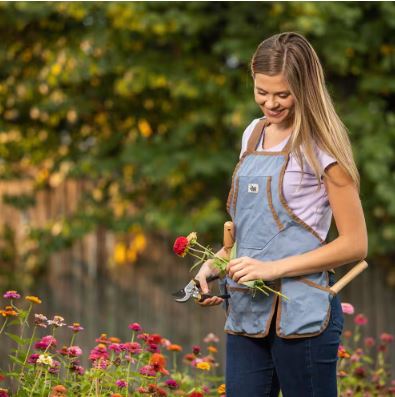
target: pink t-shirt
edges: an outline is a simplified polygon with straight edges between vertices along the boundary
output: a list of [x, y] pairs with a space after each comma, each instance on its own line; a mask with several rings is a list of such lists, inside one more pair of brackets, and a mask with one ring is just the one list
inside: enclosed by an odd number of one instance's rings
[[[295, 155], [291, 152], [290, 157], [285, 173], [283, 183], [283, 193], [288, 205], [295, 214], [320, 235], [324, 241], [330, 228], [332, 213], [324, 183], [321, 177], [321, 189], [317, 190], [318, 185], [316, 177], [313, 170], [304, 158], [303, 180], [300, 182], [302, 171]], [[317, 158], [321, 165], [323, 170], [337, 160], [316, 146], [315, 145]], [[261, 118], [256, 118], [247, 127], [243, 133], [240, 157], [247, 148], [247, 144], [254, 127]], [[289, 136], [279, 144], [264, 151], [281, 151], [287, 143]], [[262, 137], [256, 150], [262, 151]]]

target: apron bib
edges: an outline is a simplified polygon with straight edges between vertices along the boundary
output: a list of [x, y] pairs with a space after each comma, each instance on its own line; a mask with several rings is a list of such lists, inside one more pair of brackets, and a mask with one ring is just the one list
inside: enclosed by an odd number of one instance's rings
[[[248, 142], [247, 149], [236, 166], [232, 178], [232, 183], [227, 202], [227, 210], [233, 221], [235, 228], [236, 257], [246, 256], [265, 261], [276, 260], [314, 250], [325, 243], [318, 234], [289, 208], [284, 197], [282, 189], [284, 175], [290, 154], [290, 138], [283, 150], [279, 152], [260, 151], [256, 149], [268, 120], [262, 118], [255, 127]], [[267, 296], [259, 291], [253, 296], [248, 288], [237, 283], [227, 276], [223, 285], [231, 296], [228, 302], [225, 332], [253, 337], [265, 337], [268, 333], [277, 302], [276, 334], [281, 338], [294, 338], [319, 335], [327, 327], [330, 314], [330, 304], [333, 294], [329, 287], [329, 278], [327, 270], [303, 276], [287, 277], [275, 281], [275, 288], [290, 299], [286, 300], [273, 293]]]

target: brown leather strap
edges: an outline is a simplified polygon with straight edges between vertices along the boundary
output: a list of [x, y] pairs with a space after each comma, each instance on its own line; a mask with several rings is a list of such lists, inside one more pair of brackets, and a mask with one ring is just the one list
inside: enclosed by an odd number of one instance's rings
[[268, 119], [262, 119], [258, 121], [258, 122], [255, 126], [253, 131], [248, 141], [247, 146], [246, 153], [251, 153], [255, 151], [259, 142], [260, 139], [263, 132], [264, 127], [265, 127], [269, 124], [267, 120]]

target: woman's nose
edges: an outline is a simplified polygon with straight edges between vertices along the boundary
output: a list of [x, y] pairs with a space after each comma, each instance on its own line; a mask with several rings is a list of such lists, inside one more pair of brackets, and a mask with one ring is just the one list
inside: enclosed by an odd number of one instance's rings
[[266, 101], [266, 106], [268, 109], [273, 110], [277, 108], [278, 107], [278, 103], [276, 101], [273, 97], [269, 97]]

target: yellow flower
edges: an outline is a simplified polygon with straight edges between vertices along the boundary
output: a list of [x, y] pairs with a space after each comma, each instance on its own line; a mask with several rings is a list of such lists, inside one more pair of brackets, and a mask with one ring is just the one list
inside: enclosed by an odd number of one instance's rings
[[25, 298], [26, 300], [36, 304], [40, 304], [42, 303], [41, 299], [35, 296], [26, 296]]
[[210, 346], [206, 349], [209, 349], [207, 350], [213, 353], [217, 353], [218, 351], [218, 349], [214, 346]]
[[217, 393], [221, 395], [224, 394], [225, 394], [226, 390], [225, 384], [221, 384], [217, 389]]
[[211, 367], [210, 363], [206, 362], [200, 362], [196, 364], [196, 366], [197, 368], [203, 370], [208, 371], [212, 368]]
[[52, 357], [47, 354], [41, 354], [37, 360], [37, 364], [42, 364], [46, 365], [51, 366], [53, 365], [53, 361]]

